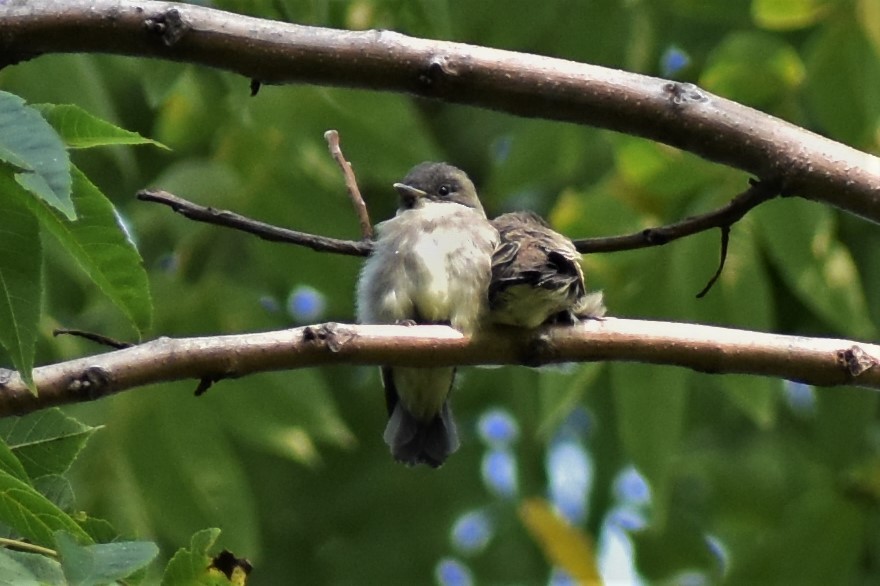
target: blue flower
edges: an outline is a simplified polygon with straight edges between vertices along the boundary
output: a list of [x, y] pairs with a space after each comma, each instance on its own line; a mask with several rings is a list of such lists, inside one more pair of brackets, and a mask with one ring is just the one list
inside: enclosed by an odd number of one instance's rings
[[593, 476], [593, 467], [591, 458], [579, 441], [568, 440], [555, 442], [551, 445], [547, 457], [546, 465], [549, 485], [548, 489], [550, 499], [562, 515], [570, 522], [574, 524], [584, 520], [587, 512], [587, 496], [592, 484]]
[[506, 447], [518, 439], [519, 433], [519, 428], [517, 423], [513, 416], [507, 411], [499, 408], [487, 410], [480, 418], [478, 424], [478, 431], [481, 438], [486, 444], [492, 447]]
[[509, 498], [515, 496], [518, 490], [518, 469], [515, 457], [508, 449], [496, 448], [487, 452], [483, 457], [481, 469], [483, 481], [489, 490], [499, 496]]
[[467, 566], [455, 559], [446, 557], [440, 560], [435, 568], [435, 579], [440, 586], [472, 586], [474, 582], [472, 574]]
[[816, 410], [816, 398], [813, 386], [790, 381], [784, 381], [784, 397], [790, 409], [796, 414], [802, 417], [810, 417], [814, 415]]
[[319, 320], [323, 317], [326, 306], [326, 300], [324, 295], [314, 288], [304, 285], [300, 285], [293, 289], [289, 295], [287, 301], [287, 313], [298, 323], [313, 323]]
[[681, 49], [673, 45], [665, 50], [660, 59], [661, 72], [664, 77], [671, 77], [689, 65], [691, 61], [689, 55]]
[[465, 553], [477, 553], [483, 550], [487, 546], [493, 535], [494, 529], [491, 521], [488, 515], [481, 511], [471, 511], [461, 516], [454, 524], [452, 530], [452, 540], [455, 546]]
[[614, 493], [619, 501], [631, 504], [639, 505], [648, 504], [650, 500], [650, 488], [647, 482], [641, 474], [633, 467], [629, 466], [619, 473], [614, 482]]

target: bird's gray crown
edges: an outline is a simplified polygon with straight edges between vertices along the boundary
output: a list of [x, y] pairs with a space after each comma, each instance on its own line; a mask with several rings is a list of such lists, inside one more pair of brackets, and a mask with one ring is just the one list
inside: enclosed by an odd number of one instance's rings
[[419, 200], [423, 198], [430, 201], [456, 203], [480, 210], [482, 210], [474, 185], [465, 172], [447, 163], [435, 162], [424, 162], [412, 168], [401, 182], [393, 184], [401, 199], [401, 208], [413, 208]]

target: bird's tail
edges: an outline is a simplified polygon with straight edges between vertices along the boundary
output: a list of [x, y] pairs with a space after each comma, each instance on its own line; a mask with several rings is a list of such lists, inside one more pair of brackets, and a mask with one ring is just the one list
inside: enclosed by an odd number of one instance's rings
[[389, 419], [383, 437], [396, 461], [409, 465], [426, 464], [435, 468], [441, 466], [449, 456], [458, 449], [460, 444], [456, 427], [447, 396], [439, 410], [433, 416], [426, 420], [415, 416], [397, 395], [393, 385], [392, 377], [383, 375], [386, 386], [386, 397], [388, 401]]

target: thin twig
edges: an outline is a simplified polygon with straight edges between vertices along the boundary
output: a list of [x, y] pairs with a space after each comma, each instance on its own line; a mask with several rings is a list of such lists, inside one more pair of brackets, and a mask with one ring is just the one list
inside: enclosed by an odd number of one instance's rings
[[343, 174], [347, 190], [359, 220], [363, 241], [369, 241], [373, 239], [373, 233], [372, 224], [369, 217], [368, 210], [358, 187], [357, 182], [350, 163], [345, 159], [340, 146], [338, 131], [332, 129], [325, 132], [324, 137], [328, 145], [331, 155], [341, 169]]
[[44, 555], [52, 557], [58, 557], [57, 551], [34, 544], [13, 539], [0, 537], [0, 547]]
[[721, 233], [720, 261], [716, 271], [701, 291], [697, 293], [696, 298], [703, 298], [711, 289], [717, 281], [722, 273], [727, 257], [729, 244], [730, 226], [721, 226]]
[[128, 342], [120, 341], [102, 334], [75, 329], [63, 328], [57, 328], [53, 330], [53, 336], [65, 335], [69, 335], [86, 339], [93, 342], [116, 349], [122, 349], [134, 346], [134, 344]]
[[370, 241], [357, 241], [343, 240], [290, 230], [248, 218], [230, 211], [201, 206], [193, 203], [162, 190], [141, 190], [135, 195], [139, 200], [164, 204], [183, 216], [193, 220], [231, 228], [253, 234], [264, 240], [289, 243], [307, 247], [319, 252], [328, 252], [353, 256], [367, 256], [373, 247]]
[[574, 240], [575, 247], [582, 253], [609, 252], [635, 249], [663, 245], [675, 240], [714, 228], [730, 227], [754, 207], [779, 195], [780, 187], [777, 181], [769, 180], [752, 181], [748, 189], [735, 197], [726, 205], [714, 211], [682, 220], [673, 224], [647, 229], [627, 235], [608, 237], [587, 238]]

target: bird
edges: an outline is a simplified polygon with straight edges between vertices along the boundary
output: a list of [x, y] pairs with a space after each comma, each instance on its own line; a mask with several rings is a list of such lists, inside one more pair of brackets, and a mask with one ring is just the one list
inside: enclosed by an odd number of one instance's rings
[[[358, 321], [365, 324], [446, 324], [467, 335], [474, 334], [486, 319], [492, 255], [498, 243], [498, 232], [488, 220], [474, 185], [465, 172], [447, 163], [425, 162], [413, 167], [401, 181], [393, 185], [399, 196], [399, 206], [395, 216], [377, 225], [374, 246], [360, 273], [356, 294]], [[389, 420], [383, 435], [394, 459], [407, 465], [425, 464], [437, 468], [460, 446], [457, 429], [448, 403], [456, 372], [454, 367], [405, 368], [384, 366], [381, 371]]]
[[570, 239], [552, 229], [546, 221], [533, 211], [508, 212], [490, 221], [499, 232], [500, 242], [493, 254], [488, 298], [490, 322], [524, 328], [534, 328], [549, 322], [571, 324], [584, 319], [600, 319], [606, 314], [602, 291], [587, 292], [579, 253]]

